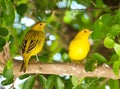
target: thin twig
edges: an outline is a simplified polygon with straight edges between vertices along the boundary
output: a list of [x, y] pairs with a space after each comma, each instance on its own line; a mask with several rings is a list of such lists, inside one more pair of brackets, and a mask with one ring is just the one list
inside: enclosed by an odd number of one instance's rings
[[59, 8], [53, 9], [55, 8], [51, 9], [45, 9], [45, 10], [58, 11], [73, 10], [77, 11], [78, 10], [78, 11], [81, 10], [101, 10], [112, 9], [116, 9], [120, 8], [120, 6], [110, 6], [108, 7], [96, 7], [90, 8], [92, 7], [85, 8], [81, 8], [79, 9], [80, 8], [75, 9], [67, 8]]

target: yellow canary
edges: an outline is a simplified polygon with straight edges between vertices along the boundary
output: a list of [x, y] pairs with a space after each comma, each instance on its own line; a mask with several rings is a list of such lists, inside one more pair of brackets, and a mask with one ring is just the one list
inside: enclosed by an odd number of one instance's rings
[[30, 56], [37, 55], [37, 53], [38, 53], [42, 50], [44, 43], [45, 37], [44, 32], [44, 28], [46, 24], [47, 23], [39, 22], [34, 25], [32, 27], [26, 34], [23, 41], [22, 46], [22, 52], [23, 60], [24, 60], [22, 65], [21, 68], [21, 72], [23, 70], [25, 72], [27, 68], [29, 61], [29, 59], [32, 57]]
[[90, 43], [88, 39], [90, 35], [90, 34], [93, 32], [88, 29], [85, 29], [79, 32], [78, 33], [75, 37], [70, 43], [68, 50], [69, 52], [69, 56], [72, 61], [80, 61], [84, 59], [87, 55], [90, 49]]

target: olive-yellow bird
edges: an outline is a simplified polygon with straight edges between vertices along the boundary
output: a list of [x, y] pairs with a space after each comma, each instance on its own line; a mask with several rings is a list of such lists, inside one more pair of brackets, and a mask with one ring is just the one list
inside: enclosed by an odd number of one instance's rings
[[36, 55], [38, 54], [36, 53], [38, 53], [42, 50], [44, 43], [45, 39], [44, 28], [46, 24], [47, 23], [41, 22], [39, 22], [34, 25], [32, 27], [26, 34], [23, 41], [22, 45], [22, 49], [23, 63], [21, 67], [21, 70], [20, 71], [24, 70], [23, 71], [25, 72], [28, 66], [29, 60], [31, 57], [31, 56]]
[[69, 52], [69, 56], [72, 61], [80, 61], [84, 59], [87, 55], [90, 49], [90, 44], [89, 39], [88, 39], [90, 35], [90, 34], [93, 32], [88, 29], [84, 29], [79, 32], [78, 33], [70, 43], [68, 50]]

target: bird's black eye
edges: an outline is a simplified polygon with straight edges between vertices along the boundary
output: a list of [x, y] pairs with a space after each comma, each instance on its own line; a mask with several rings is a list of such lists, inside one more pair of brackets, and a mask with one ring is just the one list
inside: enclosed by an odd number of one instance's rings
[[86, 31], [85, 29], [84, 33], [88, 32]]
[[40, 23], [40, 26], [42, 26], [42, 23]]

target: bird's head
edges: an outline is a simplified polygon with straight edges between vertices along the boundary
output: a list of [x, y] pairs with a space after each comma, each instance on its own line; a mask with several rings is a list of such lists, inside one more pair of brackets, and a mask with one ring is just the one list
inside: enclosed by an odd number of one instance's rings
[[38, 22], [34, 25], [33, 25], [32, 29], [35, 30], [39, 31], [43, 31], [43, 30], [46, 25], [46, 23], [44, 22]]
[[88, 29], [84, 29], [79, 32], [78, 33], [76, 37], [77, 38], [85, 37], [88, 38], [92, 32], [93, 31], [91, 31]]

